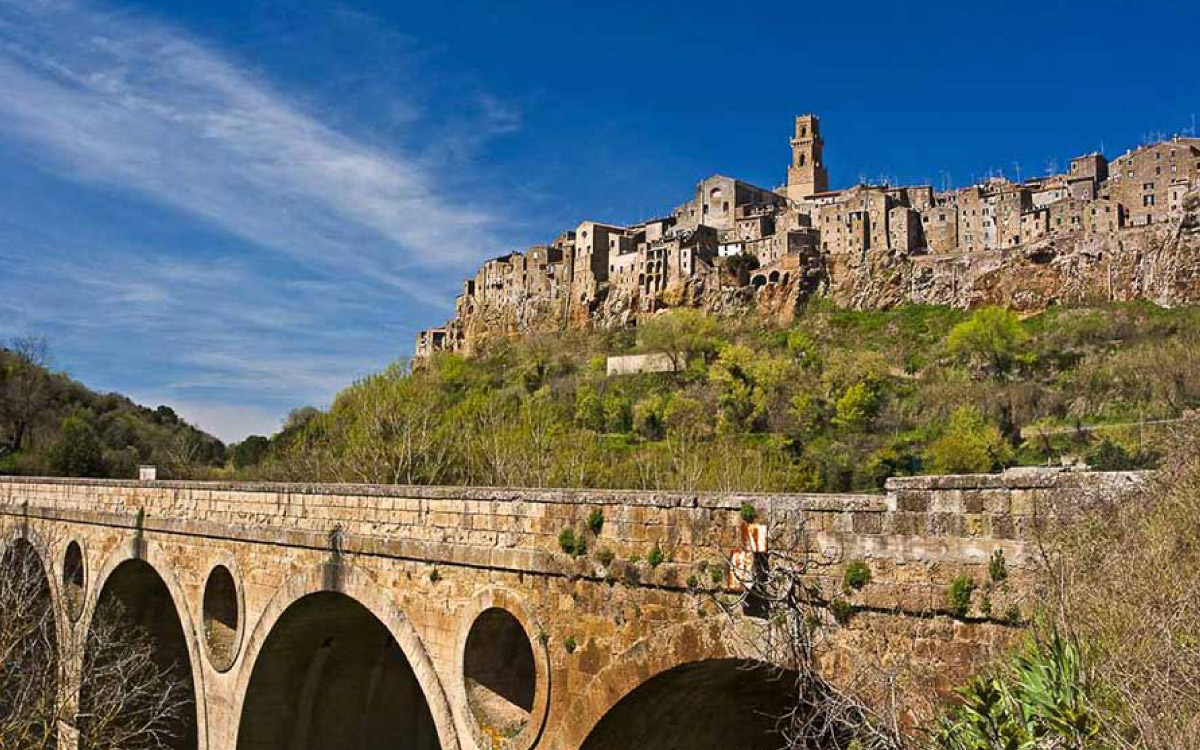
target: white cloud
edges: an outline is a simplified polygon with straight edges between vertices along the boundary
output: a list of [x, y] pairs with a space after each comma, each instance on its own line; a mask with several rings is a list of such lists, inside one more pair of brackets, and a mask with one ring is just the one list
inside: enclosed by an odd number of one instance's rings
[[[56, 169], [76, 179], [126, 188], [204, 219], [254, 243], [315, 266], [366, 275], [408, 294], [420, 294], [409, 274], [461, 266], [498, 249], [496, 217], [472, 203], [441, 194], [437, 175], [418, 158], [360, 142], [326, 125], [285, 98], [260, 77], [238, 67], [218, 53], [165, 26], [141, 18], [68, 3], [30, 5], [19, 0], [0, 1], [0, 132], [36, 147]], [[501, 100], [480, 97], [484, 129], [503, 133], [519, 126], [519, 113]]]

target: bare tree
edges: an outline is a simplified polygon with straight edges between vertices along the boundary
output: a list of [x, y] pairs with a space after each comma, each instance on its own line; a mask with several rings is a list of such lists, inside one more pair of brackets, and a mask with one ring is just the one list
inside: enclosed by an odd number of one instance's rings
[[[52, 750], [57, 747], [60, 731], [78, 730], [80, 750], [168, 750], [193, 710], [190, 683], [177, 667], [157, 661], [155, 645], [149, 633], [131, 621], [116, 600], [106, 602], [96, 611], [85, 643], [61, 642], [56, 631], [54, 608], [46, 576], [36, 552], [29, 545], [17, 543], [4, 555], [0, 578], [0, 748], [7, 750]], [[84, 685], [85, 700], [77, 707], [65, 686]]]
[[780, 672], [793, 674], [793, 698], [787, 711], [778, 718], [777, 728], [785, 750], [899, 750], [903, 745], [898, 718], [895, 675], [882, 668], [857, 670], [836, 685], [819, 673], [816, 656], [828, 643], [832, 629], [836, 627], [834, 598], [826, 596], [813, 581], [813, 567], [809, 558], [807, 530], [801, 518], [792, 517], [772, 527], [769, 552], [739, 553], [726, 560], [737, 594], [719, 588], [712, 595], [720, 610], [733, 622], [744, 652], [762, 665], [753, 668], [774, 672], [763, 679], [777, 679]]
[[23, 447], [38, 417], [47, 406], [51, 396], [49, 379], [45, 370], [50, 361], [48, 342], [44, 338], [31, 336], [12, 339], [7, 349], [0, 349], [0, 420], [7, 425], [7, 450], [15, 452]]

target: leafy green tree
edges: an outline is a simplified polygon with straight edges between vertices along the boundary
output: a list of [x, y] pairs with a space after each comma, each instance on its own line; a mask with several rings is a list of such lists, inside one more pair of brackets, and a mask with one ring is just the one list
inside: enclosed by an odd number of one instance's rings
[[588, 384], [583, 384], [576, 390], [574, 420], [577, 425], [594, 432], [602, 432], [605, 428], [605, 413], [604, 404], [600, 396]]
[[621, 394], [610, 393], [605, 395], [603, 400], [604, 422], [608, 431], [614, 433], [626, 433], [633, 429], [633, 407], [629, 398]]
[[878, 397], [874, 387], [866, 382], [859, 382], [847, 389], [836, 403], [835, 410], [834, 423], [851, 430], [861, 430], [867, 427], [878, 411]]
[[689, 308], [683, 308], [656, 316], [638, 326], [638, 345], [648, 351], [659, 351], [667, 354], [676, 370], [683, 370], [688, 362], [697, 357], [707, 358], [715, 351], [719, 342], [720, 328], [716, 320], [700, 311]]
[[1016, 361], [1028, 339], [1029, 335], [1016, 313], [1002, 308], [989, 307], [978, 310], [968, 319], [956, 325], [947, 336], [946, 347], [951, 356], [961, 362], [973, 364], [997, 377], [1005, 375]]
[[104, 477], [103, 448], [94, 428], [81, 416], [73, 415], [63, 419], [58, 438], [51, 448], [50, 457], [50, 466], [58, 475], [70, 477]]
[[1011, 463], [1014, 456], [1012, 448], [1004, 438], [997, 426], [987, 421], [979, 411], [969, 406], [962, 406], [954, 411], [941, 435], [928, 448], [929, 468], [935, 473], [987, 473]]
[[264, 436], [250, 435], [232, 448], [232, 460], [235, 467], [239, 469], [257, 465], [264, 459], [270, 449], [270, 440]]

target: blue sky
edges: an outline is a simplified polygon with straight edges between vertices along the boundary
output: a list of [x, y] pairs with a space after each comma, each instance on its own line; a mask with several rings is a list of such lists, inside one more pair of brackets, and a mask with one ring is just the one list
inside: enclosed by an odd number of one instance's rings
[[585, 218], [625, 223], [656, 215], [687, 199], [693, 182], [718, 171], [772, 188], [784, 178], [791, 116], [810, 110], [821, 114], [832, 185], [865, 179], [962, 185], [991, 173], [1028, 176], [1099, 147], [1111, 156], [1158, 134], [1182, 132], [1200, 112], [1200, 3], [1037, 2], [971, 3], [448, 2], [76, 2], [72, 0], [0, 0], [0, 338], [37, 333], [50, 338], [58, 367], [98, 389], [122, 391], [150, 405], [165, 403], [226, 440], [272, 431], [296, 405], [326, 405], [338, 388], [410, 352], [415, 331], [446, 319], [460, 281], [486, 256], [545, 240]]

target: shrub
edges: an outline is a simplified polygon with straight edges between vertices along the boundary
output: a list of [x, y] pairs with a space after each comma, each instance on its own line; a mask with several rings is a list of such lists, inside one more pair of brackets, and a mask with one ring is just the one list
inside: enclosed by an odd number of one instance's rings
[[989, 561], [989, 578], [994, 583], [999, 583], [1003, 581], [1008, 577], [1008, 573], [1006, 561], [1004, 553], [1002, 549], [998, 549], [993, 552]]
[[970, 577], [964, 574], [960, 574], [951, 583], [947, 593], [947, 603], [952, 613], [960, 618], [966, 616], [970, 610], [972, 597], [976, 587], [975, 581]]
[[871, 572], [867, 563], [862, 559], [855, 559], [850, 562], [844, 570], [843, 581], [843, 586], [845, 590], [861, 590], [871, 582]]
[[612, 563], [615, 558], [615, 555], [611, 549], [605, 547], [596, 551], [595, 556], [597, 561], [603, 566], [607, 567]]
[[435, 584], [439, 582], [442, 577], [439, 570], [436, 567], [431, 570], [429, 574], [429, 578], [430, 582]]
[[664, 561], [665, 557], [660, 545], [656, 543], [649, 552], [646, 558], [651, 567], [656, 567]]
[[855, 610], [854, 606], [847, 601], [839, 597], [836, 597], [829, 602], [829, 610], [831, 614], [838, 623], [842, 625], [846, 625], [852, 617]]
[[849, 387], [837, 401], [835, 405], [835, 415], [833, 421], [836, 425], [853, 430], [865, 429], [874, 417], [878, 409], [878, 399], [874, 388], [867, 383], [861, 381]]
[[720, 585], [726, 580], [726, 566], [722, 563], [712, 565], [709, 570], [710, 579], [714, 585]]
[[577, 648], [577, 644], [576, 639], [572, 636], [568, 636], [564, 642], [564, 647], [568, 654], [573, 653]]
[[969, 406], [961, 406], [953, 412], [948, 424], [942, 433], [928, 448], [929, 467], [936, 473], [986, 473], [1005, 466], [1013, 460], [1014, 452], [997, 427], [986, 420], [979, 411]]
[[758, 510], [754, 505], [746, 501], [741, 507], [740, 512], [740, 516], [743, 522], [749, 524], [754, 523], [758, 516]]
[[968, 319], [955, 326], [947, 336], [946, 347], [951, 355], [960, 362], [977, 365], [996, 377], [1007, 373], [1016, 360], [1029, 337], [1017, 313], [1001, 308], [991, 307], [978, 310]]
[[588, 527], [594, 535], [599, 536], [603, 528], [604, 522], [604, 516], [602, 510], [595, 508], [589, 514], [587, 521]]
[[686, 584], [688, 588], [693, 590], [699, 587], [699, 580], [696, 574], [692, 574], [687, 577]]
[[567, 554], [574, 555], [577, 547], [577, 541], [575, 533], [572, 528], [563, 528], [558, 535], [558, 543], [563, 552]]

